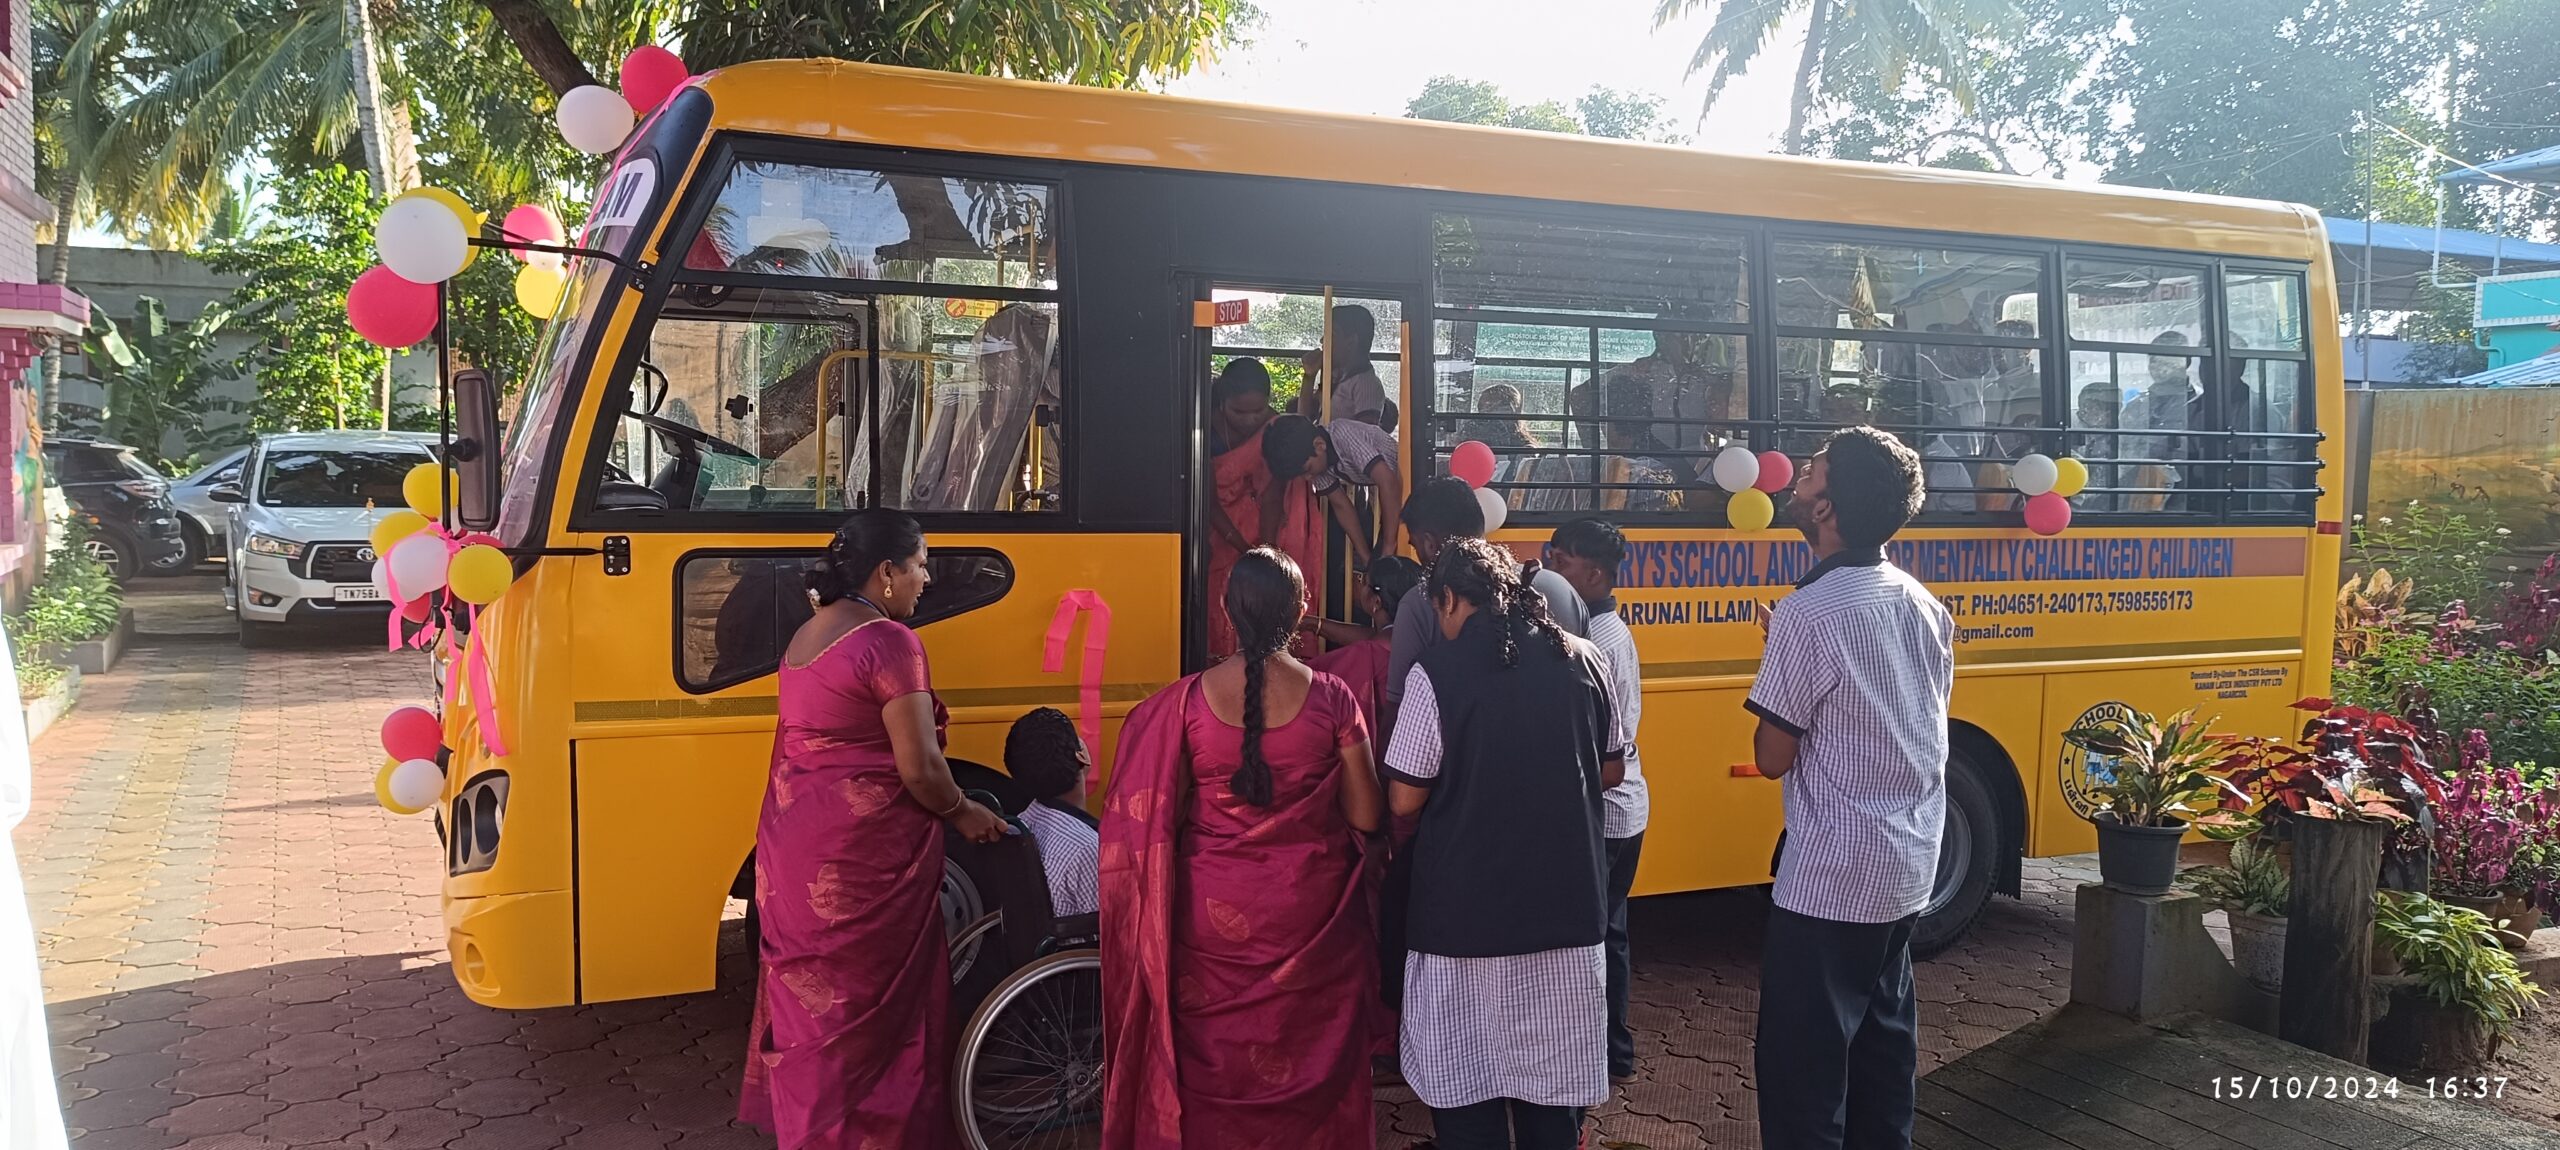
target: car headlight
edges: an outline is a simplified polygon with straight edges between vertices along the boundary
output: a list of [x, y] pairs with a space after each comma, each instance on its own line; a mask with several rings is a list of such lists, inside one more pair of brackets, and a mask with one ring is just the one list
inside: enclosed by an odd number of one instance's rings
[[290, 559], [299, 559], [304, 553], [307, 545], [303, 542], [283, 539], [265, 534], [253, 533], [246, 538], [246, 549], [251, 553], [274, 556]]

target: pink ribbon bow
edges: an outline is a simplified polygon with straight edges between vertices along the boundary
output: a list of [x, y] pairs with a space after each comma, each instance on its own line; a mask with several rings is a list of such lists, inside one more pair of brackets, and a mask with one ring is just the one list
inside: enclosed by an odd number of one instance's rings
[[1043, 673], [1055, 673], [1064, 669], [1068, 637], [1078, 616], [1091, 613], [1085, 627], [1084, 654], [1080, 677], [1078, 729], [1093, 760], [1099, 763], [1101, 755], [1099, 732], [1106, 656], [1111, 628], [1112, 610], [1099, 593], [1091, 589], [1073, 589], [1064, 593], [1046, 635]]

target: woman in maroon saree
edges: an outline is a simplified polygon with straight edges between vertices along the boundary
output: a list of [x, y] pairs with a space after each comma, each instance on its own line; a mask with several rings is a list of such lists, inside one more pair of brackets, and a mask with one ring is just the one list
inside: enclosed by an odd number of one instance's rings
[[1138, 706], [1124, 726], [1101, 829], [1102, 943], [1107, 1060], [1102, 1145], [1109, 1150], [1357, 1148], [1374, 1145], [1370, 1063], [1375, 979], [1373, 894], [1363, 863], [1363, 837], [1379, 828], [1384, 806], [1356, 702], [1339, 678], [1309, 670], [1285, 651], [1304, 608], [1305, 587], [1294, 563], [1282, 552], [1260, 547], [1238, 558], [1223, 601], [1242, 644], [1240, 656], [1177, 683]]
[[947, 1092], [951, 1050], [947, 1013], [949, 966], [939, 904], [946, 822], [974, 841], [992, 841], [1004, 833], [1001, 817], [962, 795], [941, 753], [945, 711], [932, 693], [924, 650], [905, 624], [927, 581], [923, 535], [913, 518], [891, 510], [865, 510], [839, 530], [809, 581], [820, 605], [787, 647], [779, 673], [779, 724], [756, 844], [756, 902], [761, 931], [758, 991], [740, 1104], [741, 1119], [776, 1134], [782, 1150], [941, 1150], [958, 1145]]

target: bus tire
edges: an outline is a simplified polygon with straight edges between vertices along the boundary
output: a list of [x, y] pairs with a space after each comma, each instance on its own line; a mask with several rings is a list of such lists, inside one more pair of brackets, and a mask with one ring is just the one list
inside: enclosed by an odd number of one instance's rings
[[1946, 776], [1946, 821], [1940, 844], [1940, 866], [1927, 909], [1923, 911], [1912, 931], [1911, 950], [1915, 958], [1929, 958], [1949, 948], [1967, 932], [1991, 898], [2004, 835], [1998, 809], [1982, 768], [1958, 742], [1951, 745]]

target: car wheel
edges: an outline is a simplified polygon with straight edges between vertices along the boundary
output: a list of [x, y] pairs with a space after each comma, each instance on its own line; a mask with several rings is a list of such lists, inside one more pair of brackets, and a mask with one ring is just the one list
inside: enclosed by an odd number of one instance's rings
[[260, 649], [274, 646], [284, 629], [284, 624], [264, 622], [249, 618], [244, 611], [237, 611], [235, 615], [237, 626], [238, 645], [245, 649]]
[[1939, 847], [1938, 868], [1929, 901], [1912, 931], [1911, 951], [1919, 959], [1944, 951], [1964, 935], [1989, 901], [2003, 843], [1998, 811], [1985, 770], [1958, 743], [1950, 746], [1946, 782], [1945, 822]]
[[183, 523], [180, 545], [177, 551], [145, 568], [143, 574], [155, 577], [174, 577], [192, 573], [206, 554], [206, 543], [201, 532], [190, 523]]
[[141, 552], [136, 542], [123, 532], [111, 528], [99, 527], [84, 541], [83, 547], [89, 557], [107, 566], [115, 580], [120, 583], [131, 579], [136, 575], [140, 566], [139, 557]]

